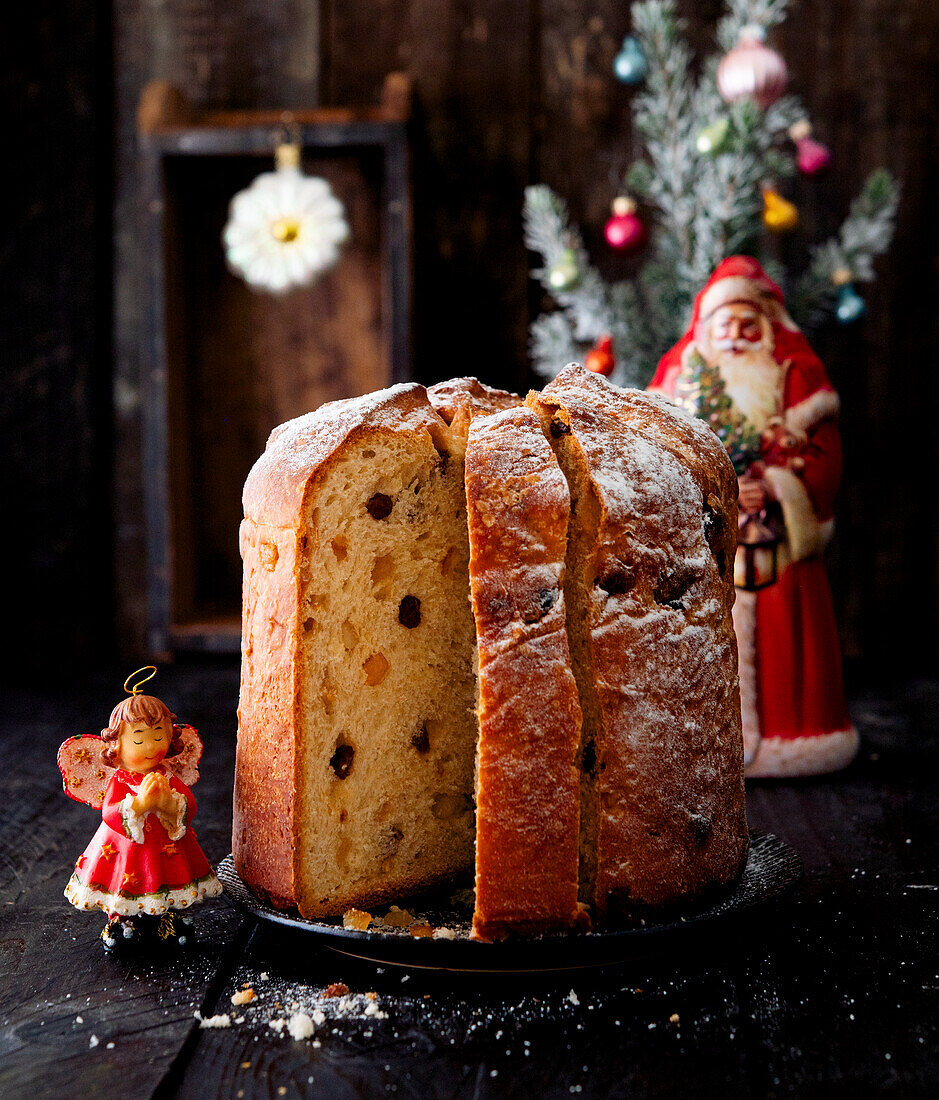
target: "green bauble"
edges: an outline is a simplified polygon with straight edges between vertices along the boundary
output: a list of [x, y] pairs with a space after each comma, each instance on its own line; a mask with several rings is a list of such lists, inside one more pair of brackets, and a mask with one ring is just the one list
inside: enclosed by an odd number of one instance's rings
[[551, 266], [548, 272], [548, 282], [552, 290], [563, 292], [574, 289], [579, 283], [582, 276], [578, 265], [576, 256], [573, 250], [567, 249], [562, 254], [558, 260]]

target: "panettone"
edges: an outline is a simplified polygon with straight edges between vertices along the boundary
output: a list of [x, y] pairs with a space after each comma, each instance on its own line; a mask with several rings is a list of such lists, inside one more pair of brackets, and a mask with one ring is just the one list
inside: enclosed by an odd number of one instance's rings
[[463, 378], [425, 390], [413, 383], [324, 407], [276, 429], [245, 485], [243, 650], [233, 838], [236, 869], [253, 889], [308, 916], [331, 916], [393, 900], [476, 868], [477, 899], [474, 934], [481, 938], [585, 926], [587, 910], [600, 920], [686, 899], [734, 879], [746, 858], [739, 700], [731, 611], [736, 482], [717, 438], [658, 398], [622, 390], [573, 365], [522, 408], [518, 397]]

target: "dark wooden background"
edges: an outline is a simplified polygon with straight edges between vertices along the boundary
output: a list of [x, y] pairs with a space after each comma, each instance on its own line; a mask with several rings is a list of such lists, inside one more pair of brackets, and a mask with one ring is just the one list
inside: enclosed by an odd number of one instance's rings
[[[142, 646], [144, 581], [140, 448], [141, 249], [135, 111], [140, 88], [150, 79], [171, 79], [201, 108], [374, 104], [387, 72], [404, 68], [415, 80], [415, 375], [426, 382], [465, 372], [515, 388], [527, 385], [526, 326], [543, 303], [529, 273], [519, 225], [523, 187], [544, 180], [565, 195], [597, 255], [608, 204], [630, 152], [628, 90], [613, 79], [610, 65], [630, 16], [624, 0], [466, 0], [453, 4], [437, 0], [165, 0], [161, 2], [66, 0], [36, 7], [3, 37], [2, 96], [8, 141], [5, 180], [10, 199], [0, 255], [1, 404], [6, 530], [2, 540], [7, 634], [17, 644], [6, 670], [60, 677], [98, 663], [114, 647], [130, 657]], [[859, 328], [827, 332], [817, 343], [843, 400], [847, 469], [830, 566], [849, 668], [858, 676], [928, 674], [936, 668], [939, 583], [936, 404], [939, 156], [939, 7], [931, 0], [801, 0], [777, 40], [823, 140], [833, 148], [834, 170], [796, 190], [808, 234], [817, 237], [835, 227], [867, 171], [884, 164], [904, 180], [898, 239], [867, 296], [870, 314]], [[706, 47], [721, 4], [681, 0], [696, 45]], [[619, 260], [606, 254], [603, 265], [612, 274]]]

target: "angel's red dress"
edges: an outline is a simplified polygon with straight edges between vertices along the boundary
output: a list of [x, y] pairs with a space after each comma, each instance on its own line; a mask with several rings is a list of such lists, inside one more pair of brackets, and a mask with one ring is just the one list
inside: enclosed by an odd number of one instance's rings
[[144, 775], [119, 769], [111, 777], [102, 803], [102, 823], [75, 867], [64, 894], [76, 908], [88, 910], [98, 908], [110, 914], [129, 915], [143, 914], [160, 915], [171, 909], [187, 908], [221, 892], [221, 886], [198, 843], [191, 824], [197, 806], [189, 788], [174, 775], [168, 775], [176, 806], [173, 814], [150, 812], [139, 815], [130, 807]]

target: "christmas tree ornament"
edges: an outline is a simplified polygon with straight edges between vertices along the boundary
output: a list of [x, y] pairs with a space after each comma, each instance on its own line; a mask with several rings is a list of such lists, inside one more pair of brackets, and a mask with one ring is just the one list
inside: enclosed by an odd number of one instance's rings
[[784, 93], [788, 78], [787, 68], [784, 60], [778, 53], [765, 45], [765, 31], [758, 25], [753, 24], [742, 27], [736, 45], [720, 62], [717, 72], [718, 89], [726, 102], [730, 103], [744, 97], [752, 98], [760, 108], [765, 109], [774, 103]]
[[647, 235], [646, 227], [636, 213], [637, 207], [635, 201], [628, 197], [620, 196], [612, 202], [612, 217], [607, 221], [604, 232], [606, 241], [612, 248], [628, 253], [637, 251], [644, 245]]
[[99, 735], [78, 735], [62, 743], [57, 756], [66, 795], [102, 811], [102, 824], [76, 863], [64, 896], [79, 910], [101, 909], [109, 918], [101, 937], [107, 951], [147, 946], [184, 945], [191, 937], [191, 922], [179, 913], [221, 893], [221, 886], [199, 845], [191, 826], [196, 807], [190, 788], [198, 780], [202, 743], [193, 727], [174, 723], [175, 716], [158, 698], [140, 693], [143, 684], [157, 673], [155, 666], [147, 666], [128, 677], [123, 688], [129, 695], [112, 710], [108, 724]]
[[851, 270], [843, 266], [832, 273], [832, 282], [838, 289], [835, 311], [837, 321], [843, 325], [849, 325], [863, 318], [866, 313], [866, 303], [854, 288]]
[[276, 171], [263, 173], [232, 199], [223, 238], [227, 262], [231, 271], [245, 280], [252, 288], [279, 295], [310, 284], [338, 261], [340, 245], [350, 236], [342, 205], [325, 179], [304, 175], [300, 169], [300, 143], [286, 142], [277, 146], [275, 153]]
[[582, 276], [577, 261], [576, 253], [568, 247], [561, 255], [555, 263], [550, 266], [548, 273], [548, 283], [552, 290], [562, 292], [574, 289], [579, 283]]
[[798, 211], [795, 205], [782, 197], [772, 187], [765, 187], [763, 191], [764, 206], [762, 220], [767, 229], [778, 233], [791, 231], [798, 225], [799, 217]]
[[721, 118], [703, 128], [696, 139], [696, 148], [701, 154], [710, 155], [718, 155], [728, 147], [731, 129], [729, 119]]
[[[554, 377], [562, 364], [581, 358], [598, 333], [615, 333], [618, 383], [645, 386], [655, 360], [678, 339], [693, 302], [693, 290], [727, 251], [767, 251], [786, 269], [785, 280], [800, 290], [791, 303], [795, 322], [805, 330], [817, 330], [828, 318], [834, 323], [837, 291], [831, 284], [832, 257], [849, 257], [852, 270], [872, 277], [877, 257], [886, 252], [894, 235], [899, 194], [898, 182], [882, 168], [870, 173], [830, 237], [799, 240], [799, 247], [780, 251], [762, 220], [764, 205], [759, 184], [781, 184], [781, 159], [797, 160], [784, 128], [809, 116], [795, 95], [789, 95], [764, 112], [750, 99], [726, 106], [714, 79], [723, 55], [737, 45], [737, 28], [746, 23], [781, 24], [792, 7], [789, 0], [720, 0], [719, 52], [696, 58], [683, 29], [682, 15], [690, 9], [674, 0], [637, 0], [628, 4], [628, 18], [649, 68], [644, 85], [629, 97], [629, 143], [637, 155], [609, 194], [629, 194], [635, 199], [649, 236], [645, 249], [606, 276], [589, 262], [582, 234], [572, 220], [564, 197], [540, 182], [525, 189], [524, 240], [533, 253], [532, 273], [550, 295], [550, 269], [567, 247], [575, 250], [583, 277], [530, 324], [532, 367], [545, 381]], [[612, 222], [613, 248], [622, 243], [624, 224]], [[821, 157], [812, 148], [812, 163], [803, 158], [803, 168], [816, 168]], [[793, 221], [790, 203], [783, 224]], [[795, 138], [809, 135], [799, 126]], [[769, 219], [780, 215], [777, 203]], [[722, 118], [729, 120], [725, 139]]]
[[648, 63], [638, 39], [631, 35], [627, 35], [624, 39], [620, 50], [614, 60], [614, 74], [622, 83], [632, 86], [640, 84], [645, 80], [648, 74]]
[[823, 145], [811, 138], [812, 128], [808, 120], [804, 119], [790, 126], [789, 135], [795, 144], [797, 153], [797, 164], [801, 172], [806, 175], [813, 175], [823, 170], [829, 166], [831, 161], [830, 151]]
[[603, 335], [596, 344], [587, 354], [585, 358], [585, 367], [592, 372], [608, 377], [613, 371], [615, 367], [615, 359], [613, 353], [613, 345], [612, 338], [608, 335]]

